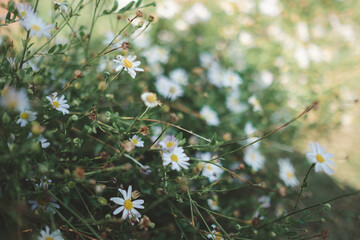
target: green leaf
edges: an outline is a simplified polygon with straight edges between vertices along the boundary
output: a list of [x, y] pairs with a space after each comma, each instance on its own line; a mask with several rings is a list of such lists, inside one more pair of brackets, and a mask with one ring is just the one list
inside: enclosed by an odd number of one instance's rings
[[142, 2], [142, 0], [140, 0], [136, 3], [135, 8], [138, 8]]
[[114, 1], [114, 3], [113, 7], [109, 10], [105, 10], [103, 11], [103, 15], [107, 15], [112, 13], [115, 12], [118, 7], [118, 2], [116, 1]]
[[48, 53], [54, 53], [57, 47], [57, 45], [55, 45], [49, 49]]
[[176, 139], [178, 139], [180, 141], [183, 137], [183, 133], [181, 132], [176, 135]]
[[136, 2], [133, 1], [131, 2], [124, 7], [119, 10], [118, 13], [123, 13], [131, 9], [131, 8], [134, 4]]

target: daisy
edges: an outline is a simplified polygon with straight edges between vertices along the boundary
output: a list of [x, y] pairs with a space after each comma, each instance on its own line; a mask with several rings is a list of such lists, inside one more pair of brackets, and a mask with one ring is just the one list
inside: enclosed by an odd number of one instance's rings
[[143, 52], [143, 55], [147, 60], [149, 64], [160, 63], [166, 64], [169, 60], [169, 50], [166, 49], [158, 46], [154, 46]]
[[50, 234], [50, 229], [47, 225], [45, 228], [45, 230], [40, 230], [40, 236], [37, 237], [37, 240], [64, 240], [64, 238], [62, 237], [59, 229], [56, 230], [51, 233]]
[[264, 166], [264, 158], [256, 148], [249, 146], [251, 147], [246, 148], [245, 153], [244, 160], [247, 165], [251, 166], [254, 171], [257, 171], [263, 168]]
[[315, 172], [319, 172], [323, 171], [329, 175], [334, 174], [334, 170], [330, 167], [336, 167], [332, 160], [329, 160], [334, 157], [334, 155], [330, 153], [326, 153], [325, 151], [325, 147], [322, 147], [317, 141], [316, 143], [316, 147], [311, 141], [309, 145], [309, 146], [312, 151], [313, 152], [308, 152], [306, 155], [311, 162], [316, 164], [315, 167]]
[[285, 184], [287, 186], [293, 187], [297, 185], [298, 185], [299, 182], [295, 175], [295, 170], [293, 166], [290, 162], [289, 159], [279, 159], [278, 163], [280, 168], [279, 174], [280, 178]]
[[206, 105], [200, 110], [200, 114], [201, 118], [205, 120], [207, 124], [211, 126], [215, 126], [219, 125], [220, 122], [218, 117], [217, 113], [208, 106]]
[[53, 0], [53, 3], [59, 7], [60, 12], [67, 12], [68, 10], [66, 5], [68, 4], [62, 0]]
[[133, 135], [131, 139], [130, 137], [129, 140], [137, 147], [143, 147], [144, 145], [144, 141], [141, 140], [141, 137], [137, 136], [138, 135]]
[[178, 84], [169, 80], [164, 76], [159, 76], [161, 77], [158, 77], [155, 83], [157, 90], [160, 94], [166, 98], [168, 98], [172, 101], [173, 101], [179, 97], [183, 96], [183, 92], [184, 94], [182, 87]]
[[182, 85], [186, 85], [188, 82], [188, 75], [185, 70], [181, 68], [177, 68], [170, 72], [169, 76], [171, 81], [172, 81], [178, 84]]
[[231, 87], [235, 89], [242, 83], [242, 80], [240, 76], [236, 73], [230, 70], [228, 70], [224, 73], [223, 78], [223, 86], [226, 87]]
[[[202, 170], [202, 176], [207, 177], [211, 183], [212, 182], [213, 182], [219, 179], [219, 178], [224, 171], [223, 169], [213, 164], [209, 163], [203, 163]], [[200, 159], [207, 161], [210, 161], [212, 158], [211, 153], [207, 152], [208, 153], [200, 153]], [[222, 166], [219, 159], [218, 161], [218, 159], [213, 162], [217, 164], [217, 165]]]
[[178, 147], [178, 141], [174, 135], [167, 135], [159, 144], [162, 148], [162, 149], [167, 151], [171, 151], [175, 148]]
[[221, 233], [220, 232], [216, 230], [216, 226], [214, 224], [211, 226], [213, 229], [207, 236], [208, 239], [217, 240], [224, 240], [224, 238], [223, 238]]
[[226, 101], [226, 105], [228, 109], [232, 112], [236, 114], [244, 112], [248, 109], [248, 106], [240, 101], [240, 94], [239, 90], [234, 90], [236, 91], [233, 91], [227, 96]]
[[68, 114], [69, 114], [68, 108], [69, 110], [69, 105], [67, 104], [67, 100], [63, 99], [66, 97], [63, 95], [59, 98], [58, 99], [57, 92], [53, 92], [55, 93], [52, 93], [52, 97], [48, 96], [46, 97], [50, 102], [53, 107], [57, 110], [61, 112], [62, 112], [63, 115]]
[[162, 156], [163, 160], [163, 165], [166, 166], [171, 164], [171, 169], [174, 170], [181, 171], [181, 168], [188, 169], [188, 166], [191, 165], [187, 162], [191, 159], [185, 155], [183, 147], [177, 147], [172, 150], [173, 151], [168, 152], [164, 152]]
[[220, 209], [218, 203], [217, 197], [216, 195], [214, 200], [212, 199], [207, 199], [207, 203], [208, 203], [210, 209], [214, 211], [216, 211]]
[[141, 98], [147, 107], [152, 108], [153, 108], [159, 105], [159, 102], [158, 102], [156, 94], [151, 92], [145, 92], [141, 94]]
[[127, 192], [124, 190], [120, 188], [118, 189], [121, 194], [122, 194], [123, 198], [118, 197], [114, 197], [110, 198], [110, 200], [117, 204], [122, 205], [116, 209], [113, 213], [115, 215], [119, 214], [122, 210], [123, 211], [122, 218], [124, 221], [127, 217], [131, 220], [133, 218], [135, 218], [138, 222], [141, 215], [135, 208], [142, 209], [145, 207], [141, 205], [144, 203], [144, 200], [140, 199], [134, 201], [130, 200], [132, 199], [132, 187], [130, 184]]
[[27, 96], [25, 90], [21, 89], [22, 90], [17, 91], [9, 87], [5, 88], [1, 91], [1, 104], [2, 106], [11, 110], [16, 110], [21, 112], [29, 108], [29, 101]]
[[223, 78], [224, 70], [220, 64], [216, 62], [213, 62], [207, 72], [207, 77], [209, 80], [209, 82], [219, 88], [222, 87], [223, 87]]
[[48, 38], [51, 37], [50, 30], [53, 26], [54, 25], [46, 25], [46, 23], [39, 17], [37, 17], [37, 15], [33, 13], [31, 14], [27, 13], [22, 23], [26, 30], [29, 31], [30, 31], [30, 37], [37, 35], [39, 38], [43, 36], [48, 37]]
[[50, 146], [50, 144], [46, 138], [44, 138], [41, 134], [38, 139], [38, 140], [41, 144], [42, 148], [44, 149]]
[[34, 12], [31, 6], [26, 3], [22, 4], [23, 3], [19, 3], [15, 5], [17, 6], [16, 7], [19, 15], [21, 19], [23, 19], [29, 14], [33, 14]]
[[19, 116], [20, 116], [16, 123], [21, 125], [19, 126], [23, 127], [26, 126], [29, 122], [34, 121], [36, 118], [36, 114], [38, 113], [27, 110], [25, 110], [21, 112]]
[[60, 207], [56, 202], [56, 200], [49, 195], [49, 194], [45, 192], [42, 196], [35, 200], [29, 200], [28, 203], [32, 205], [31, 208], [32, 211], [34, 211], [39, 208], [40, 209], [41, 209], [52, 215], [53, 215], [57, 212], [53, 209], [55, 208], [59, 209]]
[[250, 103], [253, 107], [253, 110], [256, 111], [262, 111], [262, 108], [259, 101], [256, 97], [257, 96], [252, 96], [248, 99], [249, 105]]
[[141, 68], [138, 68], [139, 64], [140, 66], [140, 61], [134, 61], [136, 58], [136, 56], [134, 56], [128, 55], [130, 56], [125, 57], [121, 55], [117, 55], [117, 59], [113, 60], [116, 63], [120, 65], [116, 67], [115, 71], [121, 71], [124, 67], [124, 70], [128, 72], [132, 78], [135, 78], [136, 74], [136, 71], [145, 71]]

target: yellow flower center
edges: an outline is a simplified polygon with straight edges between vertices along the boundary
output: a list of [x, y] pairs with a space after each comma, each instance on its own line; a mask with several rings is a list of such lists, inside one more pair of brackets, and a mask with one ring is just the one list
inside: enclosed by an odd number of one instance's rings
[[125, 200], [124, 205], [125, 209], [129, 211], [133, 208], [133, 204], [131, 200], [130, 199], [126, 199], [128, 200]]
[[20, 116], [21, 118], [27, 120], [29, 118], [29, 114], [27, 112], [23, 112]]
[[325, 160], [322, 155], [318, 154], [317, 153], [316, 158], [317, 162], [322, 163], [325, 161]]
[[167, 148], [170, 148], [174, 146], [175, 144], [172, 142], [168, 142], [166, 145]]
[[146, 101], [150, 103], [155, 103], [157, 100], [157, 98], [155, 94], [151, 93], [146, 96]]
[[255, 154], [251, 154], [250, 157], [252, 161], [253, 159], [253, 162], [256, 158]]
[[210, 164], [207, 164], [206, 168], [209, 170], [212, 170], [212, 168]]
[[220, 232], [216, 232], [215, 234], [216, 236], [216, 240], [222, 240], [221, 233]]
[[32, 27], [30, 27], [36, 31], [40, 31], [40, 27], [37, 25], [32, 25]]
[[17, 108], [18, 104], [19, 105], [17, 100], [15, 99], [10, 99], [9, 103], [9, 107], [10, 109], [14, 109]]
[[171, 156], [171, 160], [174, 162], [178, 162], [178, 160], [179, 160], [177, 155], [173, 154]]
[[20, 14], [22, 17], [25, 16], [26, 12], [25, 11], [21, 11]]
[[134, 139], [133, 137], [132, 142], [134, 145], [138, 144], [138, 141], [135, 137]]
[[37, 201], [38, 204], [42, 206], [45, 206], [49, 203], [43, 198], [39, 198]]
[[56, 108], [59, 108], [59, 102], [57, 101], [53, 101], [52, 105]]
[[171, 94], [175, 94], [176, 93], [176, 89], [174, 87], [170, 87], [169, 92]]
[[233, 76], [230, 76], [229, 78], [230, 82], [233, 82], [234, 80]]
[[293, 178], [294, 176], [295, 175], [291, 172], [288, 172], [287, 175], [289, 178]]
[[129, 60], [125, 59], [123, 61], [125, 65], [126, 69], [127, 67], [128, 69], [133, 67], [132, 61], [131, 63]]
[[54, 240], [54, 238], [52, 237], [46, 237], [45, 240]]

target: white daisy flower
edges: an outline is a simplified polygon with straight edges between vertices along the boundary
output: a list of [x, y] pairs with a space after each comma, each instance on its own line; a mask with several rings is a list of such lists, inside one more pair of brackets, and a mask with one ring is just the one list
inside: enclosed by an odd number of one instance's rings
[[133, 135], [131, 139], [130, 137], [129, 140], [137, 147], [143, 147], [144, 145], [144, 141], [141, 140], [141, 137], [137, 136], [138, 135]]
[[30, 37], [37, 35], [39, 38], [43, 36], [48, 37], [48, 38], [51, 37], [50, 30], [53, 26], [54, 25], [46, 25], [46, 23], [39, 17], [36, 14], [32, 13], [33, 14], [27, 13], [22, 23], [26, 30], [29, 31], [30, 31]]
[[19, 3], [15, 5], [17, 6], [16, 7], [18, 12], [21, 19], [23, 19], [29, 14], [33, 14], [34, 12], [31, 6], [27, 3], [21, 4], [23, 3]]
[[177, 147], [172, 150], [173, 151], [168, 152], [164, 152], [162, 156], [163, 160], [163, 165], [166, 166], [171, 164], [171, 169], [174, 170], [181, 171], [181, 168], [188, 169], [189, 163], [190, 158], [185, 155], [183, 147]]
[[139, 61], [134, 61], [136, 58], [136, 56], [132, 56], [130, 55], [126, 57], [125, 57], [121, 55], [117, 55], [117, 59], [113, 60], [116, 63], [120, 65], [116, 67], [115, 71], [121, 71], [124, 67], [124, 70], [128, 72], [132, 78], [135, 78], [136, 74], [136, 71], [140, 72], [145, 71], [141, 68], [138, 68], [141, 62]]
[[29, 200], [28, 203], [32, 205], [31, 208], [32, 211], [34, 211], [38, 208], [43, 210], [52, 215], [53, 215], [57, 212], [53, 209], [55, 208], [59, 209], [60, 207], [56, 202], [56, 200], [49, 195], [49, 194], [45, 192], [42, 196], [35, 200]]
[[214, 62], [208, 70], [207, 73], [207, 77], [209, 80], [209, 82], [219, 88], [222, 87], [223, 87], [223, 75], [224, 69], [216, 62]]
[[50, 229], [47, 225], [45, 228], [45, 230], [40, 230], [40, 236], [37, 237], [37, 240], [64, 240], [64, 239], [61, 234], [60, 230], [58, 229], [50, 233]]
[[160, 63], [166, 64], [169, 60], [169, 50], [166, 49], [158, 46], [152, 46], [147, 50], [143, 52], [143, 55], [147, 60], [149, 64]]
[[159, 144], [162, 148], [162, 149], [167, 151], [171, 151], [175, 148], [178, 147], [178, 141], [174, 135], [167, 135]]
[[255, 171], [257, 171], [263, 168], [265, 159], [264, 158], [260, 153], [258, 149], [250, 146], [251, 147], [246, 148], [245, 153], [244, 160], [247, 165], [251, 166], [251, 168]]
[[273, 17], [277, 16], [281, 13], [282, 9], [281, 5], [279, 1], [280, 0], [261, 0], [259, 3], [259, 9], [261, 14]]
[[194, 3], [189, 9], [183, 13], [183, 18], [187, 23], [191, 25], [196, 24], [202, 22], [206, 22], [211, 18], [211, 14], [207, 8], [206, 7], [206, 6], [200, 3]]
[[233, 71], [229, 70], [228, 70], [224, 73], [223, 78], [223, 86], [226, 87], [230, 87], [235, 89], [242, 83], [242, 79], [238, 74]]
[[316, 143], [316, 147], [311, 141], [309, 145], [309, 146], [312, 151], [313, 152], [308, 152], [306, 155], [311, 162], [316, 164], [315, 167], [315, 172], [319, 172], [323, 171], [329, 175], [333, 174], [335, 172], [332, 168], [336, 167], [332, 160], [329, 160], [334, 157], [334, 155], [330, 153], [326, 153], [325, 151], [325, 147], [322, 147], [317, 141]]
[[53, 0], [53, 3], [59, 7], [60, 12], [67, 12], [68, 10], [67, 5], [66, 7], [67, 3], [62, 0]]
[[25, 110], [20, 113], [19, 118], [16, 123], [21, 125], [19, 126], [23, 127], [26, 126], [29, 122], [34, 121], [36, 118], [36, 114], [38, 113], [27, 110]]
[[206, 68], [210, 68], [215, 61], [215, 59], [213, 55], [207, 52], [204, 52], [199, 54], [199, 59], [201, 67]]
[[213, 229], [207, 236], [208, 239], [217, 240], [224, 240], [224, 238], [222, 236], [221, 232], [220, 232], [216, 230], [216, 226], [214, 224], [211, 226]]
[[256, 112], [258, 111], [262, 111], [262, 108], [259, 101], [256, 97], [257, 96], [252, 96], [248, 99], [248, 103], [252, 105], [253, 106], [253, 110]]
[[216, 211], [220, 209], [218, 203], [217, 196], [214, 200], [212, 199], [207, 199], [207, 203], [208, 203], [210, 209], [214, 211]]
[[[219, 179], [219, 178], [224, 171], [223, 169], [213, 164], [209, 163], [202, 163], [203, 167], [202, 172], [202, 176], [204, 176], [208, 178], [210, 182], [213, 182]], [[211, 153], [207, 152], [208, 153], [200, 153], [200, 159], [207, 161], [210, 161], [212, 158]], [[218, 160], [212, 161], [218, 165], [222, 166], [220, 162], [220, 160], [216, 159]]]
[[172, 101], [173, 101], [179, 97], [183, 96], [184, 91], [183, 91], [182, 87], [178, 84], [170, 81], [164, 76], [159, 76], [161, 77], [158, 77], [155, 83], [155, 85], [157, 90], [163, 97], [168, 98]]
[[159, 102], [158, 102], [156, 94], [151, 92], [145, 92], [141, 94], [141, 98], [143, 102], [144, 102], [147, 107], [152, 108], [153, 108], [159, 105]]
[[234, 90], [236, 91], [233, 91], [227, 96], [226, 101], [226, 105], [228, 109], [232, 112], [236, 114], [244, 112], [248, 109], [248, 105], [245, 104], [240, 101], [240, 94], [239, 90]]
[[295, 175], [295, 170], [293, 166], [290, 162], [289, 159], [279, 159], [278, 163], [280, 168], [279, 174], [280, 178], [285, 184], [287, 186], [293, 187], [297, 185], [298, 185], [299, 182]]
[[201, 118], [205, 120], [207, 124], [211, 126], [215, 126], [219, 125], [220, 122], [218, 117], [217, 113], [208, 106], [206, 105], [200, 110], [200, 114]]
[[188, 76], [187, 72], [183, 69], [181, 68], [177, 68], [170, 72], [169, 76], [170, 80], [178, 84], [182, 85], [186, 85], [188, 82]]
[[59, 100], [57, 93], [58, 92], [54, 92], [53, 94], [52, 92], [52, 97], [48, 96], [46, 97], [50, 102], [53, 107], [57, 110], [61, 112], [62, 112], [63, 115], [68, 114], [69, 114], [68, 108], [69, 110], [69, 105], [67, 104], [67, 100], [63, 99], [66, 97], [63, 95], [61, 96]]
[[44, 138], [41, 134], [38, 139], [38, 140], [41, 144], [42, 148], [44, 149], [50, 146], [50, 144], [46, 138]]
[[9, 87], [2, 89], [1, 94], [2, 98], [1, 99], [1, 104], [2, 106], [11, 110], [16, 110], [21, 112], [29, 108], [29, 101], [26, 92], [22, 89], [18, 91], [15, 90]]
[[110, 200], [117, 204], [122, 205], [116, 209], [113, 213], [115, 215], [119, 214], [122, 210], [123, 211], [122, 218], [124, 221], [127, 217], [131, 220], [133, 218], [135, 218], [138, 222], [141, 215], [135, 208], [142, 209], [145, 207], [141, 205], [145, 202], [141, 199], [138, 199], [134, 201], [132, 201], [132, 187], [130, 184], [127, 192], [124, 190], [120, 188], [118, 189], [121, 194], [122, 194], [123, 198], [118, 197], [114, 197], [110, 198]]

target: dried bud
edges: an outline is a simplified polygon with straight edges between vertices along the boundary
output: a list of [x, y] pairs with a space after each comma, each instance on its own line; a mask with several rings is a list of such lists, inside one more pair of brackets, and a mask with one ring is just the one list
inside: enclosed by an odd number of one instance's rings
[[126, 51], [127, 50], [130, 48], [130, 44], [128, 42], [124, 42], [121, 44], [121, 48]]
[[32, 126], [31, 130], [34, 135], [38, 135], [42, 134], [45, 130], [45, 127], [40, 125], [38, 122], [34, 121], [33, 123], [32, 121]]
[[231, 133], [228, 133], [228, 132], [224, 134], [223, 137], [224, 141], [229, 141], [233, 138], [232, 137]]
[[257, 217], [256, 217], [252, 219], [252, 225], [254, 226], [258, 226], [260, 223], [260, 219]]
[[131, 197], [132, 199], [136, 199], [140, 197], [140, 195], [141, 195], [139, 191], [136, 190], [131, 193]]
[[137, 10], [136, 13], [136, 17], [143, 17], [143, 13], [139, 10]]
[[146, 126], [142, 126], [139, 131], [141, 135], [142, 134], [144, 136], [151, 134], [150, 133], [149, 128]]
[[285, 197], [287, 193], [287, 188], [283, 186], [280, 186], [278, 190], [278, 193], [283, 197]]
[[107, 160], [105, 159], [109, 158], [110, 155], [108, 155], [110, 154], [105, 151], [102, 151], [100, 154], [100, 158], [103, 160]]
[[322, 239], [327, 239], [328, 235], [328, 231], [325, 229], [324, 228], [321, 232], [321, 235]]
[[151, 221], [145, 214], [140, 220], [139, 224], [139, 228], [143, 230], [148, 231], [150, 227], [150, 229], [151, 229], [155, 227], [155, 224], [151, 222]]
[[102, 91], [104, 91], [106, 89], [107, 85], [105, 81], [101, 81], [98, 85], [98, 89]]
[[96, 193], [100, 193], [103, 192], [106, 187], [106, 186], [102, 184], [99, 184], [95, 186], [95, 191]]
[[148, 21], [151, 22], [155, 21], [154, 20], [154, 16], [150, 15], [148, 17]]
[[177, 122], [179, 119], [179, 117], [174, 113], [170, 113], [170, 117], [172, 122]]
[[126, 152], [130, 152], [134, 150], [135, 146], [131, 141], [127, 141], [122, 144], [122, 145], [124, 149]]
[[116, 17], [118, 21], [122, 19], [121, 15], [116, 15]]
[[75, 70], [74, 73], [74, 79], [81, 78], [82, 77], [82, 73], [81, 70]]
[[74, 173], [75, 177], [79, 178], [81, 179], [85, 177], [85, 169], [81, 167], [76, 167]]

